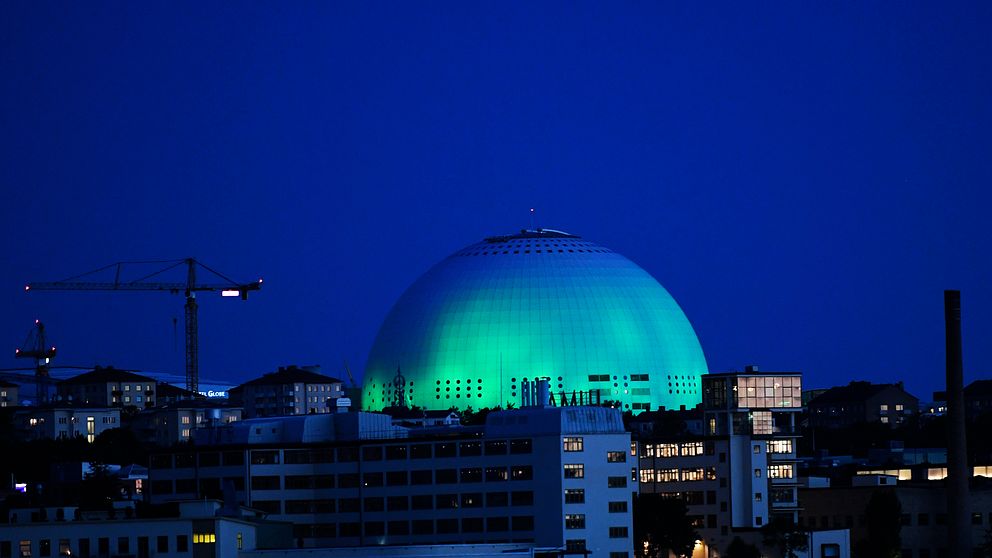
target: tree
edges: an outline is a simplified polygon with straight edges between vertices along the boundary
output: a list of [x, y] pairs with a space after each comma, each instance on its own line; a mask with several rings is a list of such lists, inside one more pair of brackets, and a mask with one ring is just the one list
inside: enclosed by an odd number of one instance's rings
[[769, 548], [774, 548], [778, 550], [782, 558], [797, 558], [797, 551], [803, 552], [808, 549], [808, 537], [806, 533], [797, 529], [791, 522], [777, 521], [771, 521], [762, 528], [763, 544]]
[[669, 550], [677, 556], [690, 556], [696, 541], [699, 537], [690, 520], [685, 502], [677, 498], [664, 498], [657, 494], [640, 494], [635, 497], [633, 511], [633, 523], [636, 548], [639, 554], [646, 558], [667, 558]]
[[901, 555], [901, 541], [900, 537], [902, 508], [897, 495], [891, 490], [876, 490], [870, 498], [865, 510], [865, 516], [868, 537], [866, 541], [861, 541], [857, 555], [861, 558], [895, 558]]
[[755, 545], [746, 543], [739, 537], [735, 537], [727, 548], [725, 554], [725, 558], [761, 558], [761, 554], [759, 550]]

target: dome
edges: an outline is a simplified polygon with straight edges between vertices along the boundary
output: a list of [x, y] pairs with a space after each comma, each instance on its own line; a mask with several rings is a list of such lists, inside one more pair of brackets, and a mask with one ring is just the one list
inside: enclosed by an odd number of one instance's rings
[[700, 401], [700, 375], [708, 371], [704, 356], [691, 324], [670, 294], [645, 270], [618, 253], [577, 236], [558, 231], [542, 229], [491, 238], [457, 251], [424, 274], [401, 296], [387, 316], [373, 344], [364, 373], [362, 406], [370, 411], [397, 404], [435, 409], [521, 405], [521, 379], [548, 378], [554, 400], [593, 400], [620, 401], [624, 410], [639, 411], [694, 406]]

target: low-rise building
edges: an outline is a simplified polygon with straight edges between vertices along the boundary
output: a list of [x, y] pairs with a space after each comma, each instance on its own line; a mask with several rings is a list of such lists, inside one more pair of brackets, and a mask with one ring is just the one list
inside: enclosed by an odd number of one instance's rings
[[12, 383], [0, 380], [0, 407], [13, 407], [19, 405], [19, 385]]
[[7, 525], [0, 525], [0, 556], [9, 557], [18, 556], [23, 557], [77, 556], [83, 558], [115, 556], [205, 558], [229, 558], [249, 550], [292, 547], [291, 528], [288, 524], [263, 520], [249, 515], [221, 516], [222, 505], [219, 501], [202, 500], [180, 503], [177, 517], [112, 519], [81, 514], [76, 508], [66, 507], [49, 510], [11, 510]]
[[629, 558], [632, 553], [632, 492], [636, 490], [636, 464], [629, 461], [630, 439], [618, 410], [599, 407], [532, 407], [489, 413], [484, 426], [401, 427], [385, 414], [358, 412], [247, 420], [217, 429], [199, 431], [196, 445], [151, 456], [149, 476], [149, 500], [158, 503], [230, 492], [246, 505], [264, 511], [270, 518], [294, 522], [295, 535], [305, 547], [385, 545], [494, 544], [514, 543], [583, 553], [596, 558]]
[[319, 366], [305, 367], [290, 366], [279, 368], [277, 372], [269, 373], [231, 389], [228, 396], [232, 402], [242, 407], [246, 418], [327, 413], [336, 411], [336, 400], [344, 396], [343, 385], [341, 380], [318, 373]]
[[973, 419], [987, 413], [992, 412], [992, 379], [975, 380], [964, 388], [964, 396], [967, 415], [969, 419]]
[[134, 406], [140, 409], [153, 406], [156, 400], [156, 381], [152, 378], [111, 367], [103, 367], [97, 366], [94, 370], [60, 381], [57, 387], [58, 400], [72, 404], [111, 407], [119, 407]]
[[200, 397], [196, 399], [185, 399], [143, 410], [134, 417], [131, 426], [132, 430], [140, 439], [164, 447], [194, 439], [197, 430], [203, 428], [211, 428], [242, 420], [242, 409], [222, 400], [211, 400]]
[[902, 425], [909, 419], [919, 414], [919, 399], [905, 391], [901, 382], [893, 384], [874, 384], [864, 381], [855, 381], [845, 386], [833, 387], [808, 401], [808, 411], [810, 422], [814, 427], [831, 429], [844, 428], [869, 423], [880, 423], [895, 427]]
[[104, 431], [121, 427], [121, 409], [114, 407], [101, 407], [75, 406], [64, 403], [52, 403], [44, 406], [18, 408], [14, 414], [15, 425], [18, 433], [22, 438], [30, 440], [43, 439], [65, 439], [77, 437], [85, 437], [87, 441], [92, 442]]

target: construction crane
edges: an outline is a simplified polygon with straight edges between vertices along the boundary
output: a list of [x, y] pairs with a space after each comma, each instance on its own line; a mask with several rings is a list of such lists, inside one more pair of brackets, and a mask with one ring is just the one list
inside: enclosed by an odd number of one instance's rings
[[44, 404], [47, 400], [47, 383], [49, 376], [49, 367], [51, 360], [56, 354], [56, 347], [47, 345], [44, 324], [39, 320], [35, 320], [35, 326], [29, 333], [24, 345], [25, 349], [15, 348], [15, 358], [33, 358], [35, 362], [36, 404]]
[[[24, 291], [47, 290], [100, 291], [164, 291], [173, 294], [185, 294], [186, 390], [198, 393], [198, 330], [196, 292], [219, 292], [225, 297], [239, 296], [243, 300], [247, 300], [248, 292], [261, 289], [262, 279], [249, 283], [238, 283], [192, 258], [186, 258], [179, 260], [118, 262], [56, 282], [35, 282], [27, 284]], [[130, 281], [120, 280], [125, 266], [150, 264], [165, 264], [164, 268]], [[186, 277], [185, 282], [156, 282], [151, 279], [185, 265]], [[196, 274], [198, 267], [224, 281], [216, 283], [198, 283]], [[110, 282], [101, 282], [88, 280], [91, 276], [114, 269], [114, 280]]]

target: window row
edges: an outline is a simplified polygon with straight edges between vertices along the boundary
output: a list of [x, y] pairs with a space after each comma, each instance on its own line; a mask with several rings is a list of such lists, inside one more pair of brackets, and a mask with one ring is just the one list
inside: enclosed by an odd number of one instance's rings
[[253, 500], [251, 507], [269, 514], [310, 514], [333, 513], [382, 512], [405, 512], [409, 510], [441, 510], [527, 506], [534, 505], [534, 491], [501, 492], [446, 494], [431, 494], [407, 496], [366, 497], [362, 499], [357, 498], [321, 499]]
[[712, 480], [717, 480], [716, 467], [679, 468], [660, 469], [646, 468], [640, 470], [639, 474], [640, 482], [644, 483], [685, 482]]
[[[190, 537], [186, 535], [162, 535], [154, 537], [144, 536], [131, 537], [127, 536], [69, 539], [71, 538], [47, 539], [21, 539], [14, 541], [0, 541], [0, 558], [12, 558], [15, 544], [19, 556], [23, 558], [38, 556], [45, 558], [52, 556], [75, 556], [81, 558], [87, 558], [111, 555], [113, 549], [113, 554], [124, 555], [151, 556], [152, 543], [156, 553], [186, 553], [190, 551]], [[216, 535], [212, 533], [193, 533], [192, 544], [211, 543], [216, 542]], [[237, 534], [240, 549], [241, 533]]]
[[706, 447], [703, 442], [686, 442], [681, 444], [671, 443], [646, 443], [641, 457], [654, 457], [667, 458], [683, 456], [698, 456], [706, 454], [712, 455], [712, 447]]
[[463, 518], [398, 520], [307, 524], [295, 524], [294, 529], [294, 536], [300, 537], [341, 538], [366, 536], [367, 537], [471, 533], [495, 533], [529, 531], [534, 531], [534, 516], [528, 515], [502, 517], [467, 517]]

